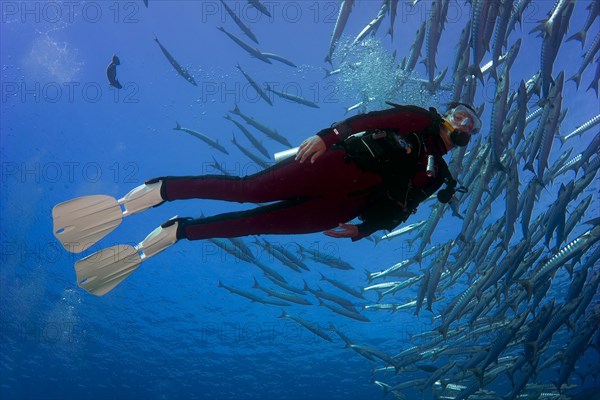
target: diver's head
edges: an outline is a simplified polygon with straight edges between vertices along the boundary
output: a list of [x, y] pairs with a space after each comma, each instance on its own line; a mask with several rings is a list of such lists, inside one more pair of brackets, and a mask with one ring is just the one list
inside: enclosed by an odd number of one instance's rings
[[444, 124], [448, 130], [450, 141], [455, 145], [460, 147], [465, 146], [469, 143], [471, 135], [477, 133], [481, 128], [481, 121], [472, 107], [463, 103], [452, 102], [448, 104], [448, 109], [444, 115]]

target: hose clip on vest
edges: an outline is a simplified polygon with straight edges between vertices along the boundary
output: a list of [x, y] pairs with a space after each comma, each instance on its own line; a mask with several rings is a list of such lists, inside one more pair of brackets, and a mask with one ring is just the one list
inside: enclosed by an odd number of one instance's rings
[[436, 176], [435, 163], [434, 157], [433, 155], [429, 155], [427, 159], [426, 175], [429, 177], [434, 177]]
[[412, 147], [408, 142], [398, 135], [395, 135], [396, 140], [400, 147], [405, 150], [407, 154], [410, 154]]

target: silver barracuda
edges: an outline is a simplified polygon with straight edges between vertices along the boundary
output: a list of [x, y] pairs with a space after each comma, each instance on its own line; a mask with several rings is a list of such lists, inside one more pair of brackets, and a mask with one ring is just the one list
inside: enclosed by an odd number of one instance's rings
[[360, 32], [351, 44], [350, 47], [354, 47], [356, 45], [370, 34], [374, 35], [383, 20], [384, 17], [388, 10], [388, 4], [384, 1], [381, 6], [376, 17]]
[[261, 154], [267, 158], [270, 158], [270, 154], [261, 142], [255, 138], [250, 131], [241, 124], [233, 119], [228, 114], [223, 118], [226, 118], [237, 126], [251, 143]]
[[280, 55], [272, 53], [264, 52], [262, 52], [263, 55], [270, 59], [275, 60], [292, 67], [297, 68], [297, 65], [292, 61]]
[[267, 7], [264, 5], [258, 0], [247, 0], [249, 5], [250, 5], [255, 8], [264, 15], [270, 18], [272, 17]]
[[234, 109], [230, 111], [231, 113], [240, 116], [248, 124], [254, 127], [265, 134], [270, 138], [286, 146], [293, 147], [286, 138], [279, 134], [276, 130], [269, 128], [261, 123], [257, 121], [253, 118], [241, 112], [237, 104]]
[[256, 91], [262, 99], [270, 105], [273, 105], [271, 101], [267, 95], [264, 92], [258, 83], [243, 70], [239, 64], [236, 65], [237, 68], [243, 75], [249, 83]]
[[408, 57], [403, 68], [405, 73], [410, 74], [414, 69], [416, 65], [421, 54], [423, 43], [425, 38], [426, 28], [426, 21], [423, 22], [419, 29], [417, 30], [415, 40], [411, 46]]
[[497, 68], [502, 51], [502, 49], [506, 43], [508, 25], [513, 9], [514, 0], [503, 0], [500, 4], [499, 12], [494, 33], [494, 38], [492, 48], [492, 66], [489, 74], [497, 80]]
[[244, 154], [250, 159], [257, 164], [263, 168], [267, 168], [270, 167], [270, 164], [254, 154], [244, 147], [242, 146], [236, 141], [235, 137], [234, 135], [231, 142], [235, 146]]
[[316, 103], [308, 99], [298, 96], [294, 95], [284, 92], [276, 90], [268, 86], [267, 89], [268, 90], [280, 97], [291, 101], [300, 104], [308, 106], [314, 108], [321, 108]]
[[268, 57], [263, 54], [258, 48], [252, 46], [236, 36], [224, 29], [224, 28], [220, 26], [216, 28], [224, 33], [239, 46], [242, 48], [252, 56], [266, 63], [271, 64], [271, 62]]
[[334, 305], [323, 302], [319, 297], [319, 305], [327, 308], [337, 314], [362, 322], [370, 322], [370, 320], [358, 312], [349, 310], [344, 307], [338, 307]]
[[336, 47], [345, 27], [351, 12], [354, 4], [354, 0], [342, 0], [339, 11], [333, 32], [331, 38], [328, 52], [325, 58], [325, 62], [332, 64], [332, 56]]
[[308, 291], [318, 298], [320, 298], [331, 301], [345, 308], [350, 311], [356, 311], [355, 305], [353, 303], [346, 299], [328, 292], [322, 290], [322, 289], [318, 288], [318, 290], [313, 289], [309, 288], [306, 282], [304, 282], [304, 291]]
[[330, 342], [333, 341], [329, 335], [323, 331], [320, 327], [301, 318], [288, 314], [282, 310], [282, 313], [279, 318], [287, 318], [291, 319], [311, 332], [316, 335]]
[[538, 158], [537, 178], [541, 181], [543, 181], [543, 176], [548, 163], [548, 159], [555, 135], [558, 130], [560, 114], [562, 107], [564, 76], [564, 71], [561, 71], [557, 78], [555, 86], [554, 85], [550, 92], [550, 96], [552, 96], [553, 100], [549, 117], [543, 128], [539, 153]]
[[218, 286], [225, 289], [229, 292], [248, 299], [254, 302], [265, 304], [281, 306], [289, 306], [289, 304], [281, 301], [276, 301], [262, 298], [249, 292], [230, 286], [228, 286], [219, 281]]
[[183, 131], [201, 140], [206, 143], [213, 148], [225, 154], [229, 154], [227, 150], [221, 145], [220, 145], [218, 141], [207, 136], [197, 131], [182, 127], [177, 121], [176, 126], [173, 130]]
[[162, 52], [167, 59], [177, 72], [187, 81], [193, 85], [198, 86], [192, 75], [180, 64], [179, 64], [166, 48], [161, 44], [159, 40], [155, 36], [155, 41], [159, 46]]
[[590, 65], [596, 55], [600, 49], [600, 31], [595, 37], [587, 52], [584, 55], [583, 60], [576, 74], [567, 80], [573, 80], [576, 84], [577, 88], [579, 88], [581, 77], [588, 65]]
[[587, 131], [600, 123], [600, 113], [578, 127], [570, 133], [564, 136], [557, 135], [563, 146], [566, 141], [574, 137], [580, 136]]
[[254, 277], [254, 283], [253, 288], [255, 288], [262, 291], [268, 295], [289, 302], [302, 305], [312, 305], [312, 303], [305, 299], [296, 295], [275, 290], [271, 289], [261, 286]]
[[324, 280], [343, 291], [355, 297], [362, 299], [364, 298], [362, 294], [356, 290], [343, 283], [333, 279], [327, 277], [321, 273], [320, 272], [321, 278], [321, 280]]
[[247, 25], [243, 23], [243, 22], [227, 5], [223, 0], [221, 0], [221, 4], [223, 5], [227, 12], [239, 28], [252, 40], [256, 43], [258, 44], [259, 43], [257, 38], [256, 37]]

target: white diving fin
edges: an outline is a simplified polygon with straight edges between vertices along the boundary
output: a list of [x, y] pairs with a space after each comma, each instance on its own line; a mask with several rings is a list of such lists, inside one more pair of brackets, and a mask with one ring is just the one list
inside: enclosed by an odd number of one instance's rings
[[76, 262], [75, 268], [78, 285], [88, 292], [98, 296], [102, 296], [110, 291], [130, 275], [147, 259], [159, 253], [174, 244], [177, 240], [177, 234], [178, 222], [174, 222], [166, 227], [158, 227], [136, 246], [126, 245], [118, 245], [107, 248], [92, 254]]
[[83, 252], [118, 227], [124, 217], [140, 212], [163, 202], [160, 192], [162, 181], [150, 184], [138, 186], [118, 201], [113, 197], [105, 195], [95, 195], [76, 198], [56, 205], [52, 210], [54, 235], [62, 244], [67, 251], [74, 253]]
[[102, 195], [94, 195], [81, 197], [56, 205], [52, 210], [53, 221], [54, 225], [53, 232], [55, 236], [70, 253], [81, 253], [118, 227], [122, 221], [123, 215], [121, 208], [116, 199], [110, 196]]

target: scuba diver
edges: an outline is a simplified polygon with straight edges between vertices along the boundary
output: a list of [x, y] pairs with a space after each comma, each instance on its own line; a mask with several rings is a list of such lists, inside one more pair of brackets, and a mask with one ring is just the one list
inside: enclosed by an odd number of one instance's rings
[[[194, 219], [174, 217], [157, 228], [136, 246], [121, 245], [102, 250], [78, 261], [75, 266], [79, 285], [93, 294], [103, 295], [132, 273], [142, 262], [182, 239], [194, 240], [266, 234], [296, 234], [320, 232], [335, 238], [349, 238], [356, 241], [381, 229], [392, 230], [415, 212], [419, 204], [437, 191], [445, 183], [448, 187], [438, 192], [438, 200], [448, 202], [459, 188], [442, 156], [456, 146], [467, 146], [471, 136], [481, 128], [481, 122], [475, 111], [465, 103], [450, 103], [445, 114], [441, 116], [435, 108], [426, 109], [411, 105], [400, 105], [388, 102], [393, 108], [355, 116], [334, 124], [305, 140], [299, 147], [297, 153], [256, 174], [244, 177], [213, 175], [176, 177], [168, 176], [155, 178], [132, 190], [119, 200], [105, 195], [86, 196], [59, 204], [53, 208], [54, 234], [68, 251], [81, 253], [116, 228], [124, 217], [135, 214], [169, 201], [188, 199], [214, 199], [237, 202], [271, 203], [253, 209]], [[362, 221], [358, 224], [347, 223], [357, 217]]]

